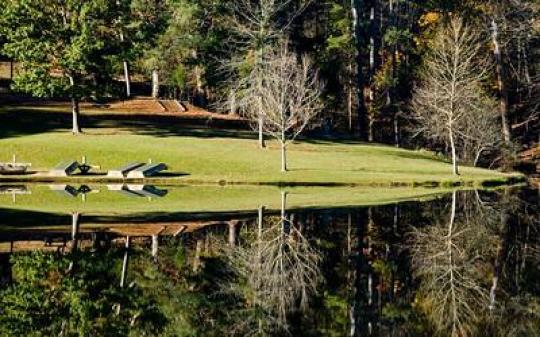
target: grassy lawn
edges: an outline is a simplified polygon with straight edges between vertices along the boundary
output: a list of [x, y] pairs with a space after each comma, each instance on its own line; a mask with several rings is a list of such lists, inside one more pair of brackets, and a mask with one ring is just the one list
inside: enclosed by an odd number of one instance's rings
[[[0, 195], [0, 211], [13, 210], [60, 214], [68, 214], [72, 212], [80, 212], [86, 215], [116, 216], [125, 215], [173, 213], [205, 213], [253, 211], [264, 205], [268, 210], [278, 210], [281, 206], [281, 191], [278, 187], [266, 186], [185, 186], [163, 187], [169, 191], [165, 197], [151, 199], [127, 196], [115, 191], [109, 191], [105, 185], [92, 185], [94, 193], [88, 194], [84, 202], [81, 197], [73, 198], [52, 191], [47, 185], [29, 185], [30, 194], [17, 196], [14, 203], [11, 195]], [[343, 207], [387, 204], [409, 200], [428, 200], [451, 190], [442, 188], [413, 188], [409, 187], [381, 188], [358, 187], [354, 188], [337, 187], [333, 188], [315, 187], [287, 188], [287, 209], [310, 208]]]
[[172, 174], [167, 183], [177, 184], [200, 183], [275, 183], [377, 185], [465, 182], [475, 184], [488, 180], [505, 180], [509, 175], [482, 169], [463, 167], [461, 176], [453, 177], [448, 163], [426, 151], [410, 151], [387, 146], [339, 142], [301, 141], [290, 146], [289, 157], [290, 173], [280, 173], [280, 155], [277, 143], [269, 141], [269, 149], [260, 150], [249, 132], [224, 129], [214, 130], [203, 125], [187, 126], [185, 121], [174, 116], [146, 121], [130, 116], [103, 116], [97, 113], [87, 115], [83, 125], [88, 125], [83, 136], [72, 136], [69, 132], [69, 115], [58, 111], [53, 113], [42, 109], [24, 110], [11, 108], [0, 110], [0, 161], [9, 160], [14, 153], [22, 162], [31, 162], [35, 170], [47, 170], [59, 162], [68, 159], [79, 160], [84, 154], [92, 164], [101, 165], [103, 172], [131, 161], [144, 161], [165, 162], [170, 166]]

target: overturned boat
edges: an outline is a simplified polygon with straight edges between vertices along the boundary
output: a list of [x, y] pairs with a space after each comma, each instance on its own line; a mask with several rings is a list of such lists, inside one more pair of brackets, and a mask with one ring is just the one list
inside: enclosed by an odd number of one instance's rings
[[12, 162], [4, 163], [0, 162], [0, 175], [18, 175], [25, 174], [31, 165], [30, 163], [19, 163], [16, 161], [16, 157], [14, 154]]
[[24, 164], [20, 164], [14, 163], [16, 164], [8, 163], [0, 163], [0, 175], [19, 175], [24, 174], [26, 173], [29, 166], [29, 165]]

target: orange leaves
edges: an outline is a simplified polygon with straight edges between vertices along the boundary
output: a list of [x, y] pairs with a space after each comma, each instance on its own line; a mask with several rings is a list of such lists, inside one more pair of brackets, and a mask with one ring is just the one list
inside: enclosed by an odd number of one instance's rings
[[441, 17], [440, 13], [436, 12], [427, 12], [427, 13], [421, 16], [418, 22], [420, 27], [425, 28], [427, 28], [427, 26], [432, 26], [437, 25]]

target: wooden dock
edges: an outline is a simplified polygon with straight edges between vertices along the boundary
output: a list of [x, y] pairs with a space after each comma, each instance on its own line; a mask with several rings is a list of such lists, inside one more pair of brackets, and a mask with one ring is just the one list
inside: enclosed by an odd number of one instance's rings
[[[121, 242], [126, 236], [134, 239], [141, 238], [166, 237], [177, 236], [181, 234], [194, 232], [206, 227], [226, 224], [228, 222], [222, 221], [177, 221], [175, 222], [153, 222], [148, 223], [132, 222], [106, 223], [90, 223], [80, 224], [76, 234], [81, 237], [78, 243], [78, 249], [92, 248], [92, 241], [84, 238], [89, 236], [94, 233], [101, 233], [108, 234], [116, 238]], [[74, 228], [70, 225], [60, 226], [29, 227], [11, 232], [7, 235], [2, 235], [7, 240], [0, 240], [0, 253], [9, 253], [33, 251], [37, 250], [42, 251], [69, 251], [71, 248], [70, 243]], [[51, 238], [57, 238], [52, 241]], [[9, 239], [10, 235], [13, 239]]]

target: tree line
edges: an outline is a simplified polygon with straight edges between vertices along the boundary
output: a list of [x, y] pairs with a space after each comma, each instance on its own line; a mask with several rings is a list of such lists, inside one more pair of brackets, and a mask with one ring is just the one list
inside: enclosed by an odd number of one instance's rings
[[[459, 1], [391, 0], [228, 0], [65, 0], [59, 1], [1, 0], [0, 39], [3, 54], [18, 62], [19, 68], [12, 87], [37, 96], [71, 97], [73, 110], [73, 133], [80, 132], [78, 103], [84, 99], [99, 100], [133, 96], [133, 82], [147, 81], [152, 83], [149, 93], [155, 98], [168, 96], [226, 112], [242, 113], [251, 120], [259, 135], [260, 146], [264, 147], [264, 134], [274, 134], [281, 140], [304, 129], [309, 122], [309, 128], [372, 142], [381, 142], [407, 147], [426, 146], [452, 156], [457, 174], [457, 161], [485, 165], [507, 165], [518, 150], [538, 140], [538, 61], [539, 3], [534, 0], [463, 0]], [[303, 73], [294, 84], [279, 82], [294, 73]], [[280, 101], [279, 94], [288, 91], [296, 92], [294, 96]], [[277, 64], [287, 64], [295, 71], [279, 71]], [[262, 100], [271, 93], [278, 99]]]

